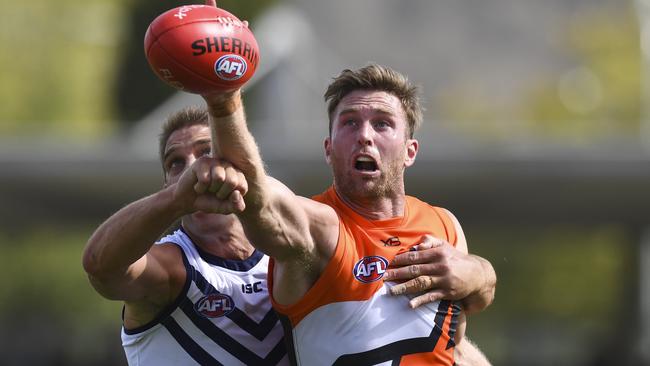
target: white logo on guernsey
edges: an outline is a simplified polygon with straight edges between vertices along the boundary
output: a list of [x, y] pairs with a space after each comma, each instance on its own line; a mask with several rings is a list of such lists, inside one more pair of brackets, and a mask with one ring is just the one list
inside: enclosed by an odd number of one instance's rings
[[208, 318], [214, 318], [227, 315], [234, 310], [234, 302], [230, 296], [224, 294], [214, 293], [202, 297], [195, 305], [195, 311], [201, 315]]
[[380, 256], [367, 256], [358, 261], [355, 265], [353, 271], [355, 278], [361, 282], [366, 283], [375, 282], [383, 277], [388, 266], [388, 260]]

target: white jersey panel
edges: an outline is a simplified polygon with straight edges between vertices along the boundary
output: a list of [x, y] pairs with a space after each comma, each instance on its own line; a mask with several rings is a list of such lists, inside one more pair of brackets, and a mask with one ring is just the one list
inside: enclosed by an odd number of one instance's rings
[[[363, 301], [351, 301], [331, 303], [317, 308], [300, 321], [293, 330], [292, 340], [295, 347], [298, 365], [320, 366], [333, 365], [343, 355], [377, 352], [383, 347], [418, 338], [431, 344], [432, 349], [437, 340], [436, 334], [442, 331], [442, 321], [444, 317], [437, 316], [441, 301], [423, 305], [415, 309], [409, 307], [409, 298], [405, 296], [391, 296], [387, 291], [393, 284], [385, 283], [370, 299]], [[380, 363], [371, 363], [375, 365], [393, 365], [393, 360]], [[447, 315], [448, 308], [444, 308], [440, 311]]]
[[257, 251], [245, 261], [226, 260], [201, 252], [182, 230], [178, 230], [162, 239], [156, 244], [173, 243], [182, 248], [187, 274], [187, 281], [177, 300], [150, 323], [136, 329], [122, 329], [122, 342], [130, 366], [163, 365], [289, 365], [283, 338], [283, 330], [276, 314], [272, 309], [268, 294], [266, 277], [269, 257]]

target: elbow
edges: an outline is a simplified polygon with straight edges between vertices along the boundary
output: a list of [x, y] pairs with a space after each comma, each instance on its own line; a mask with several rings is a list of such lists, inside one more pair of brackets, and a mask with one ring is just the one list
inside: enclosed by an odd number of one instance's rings
[[95, 276], [101, 272], [101, 267], [98, 262], [96, 255], [93, 251], [86, 249], [83, 254], [82, 259], [82, 265], [85, 272], [90, 276]]
[[105, 267], [99, 257], [99, 254], [97, 250], [94, 250], [91, 242], [89, 242], [86, 247], [83, 253], [82, 258], [82, 266], [84, 270], [90, 277], [97, 278], [101, 278], [106, 271]]
[[485, 310], [488, 307], [493, 303], [495, 296], [497, 279], [496, 274], [491, 264], [486, 260], [482, 260], [481, 263], [484, 273], [484, 279], [483, 284], [474, 294], [463, 299], [462, 303], [465, 313], [469, 315], [475, 313]]
[[485, 293], [479, 294], [474, 298], [468, 297], [462, 301], [463, 310], [466, 315], [471, 315], [482, 311], [486, 309], [492, 302], [494, 298], [494, 292], [489, 293]]

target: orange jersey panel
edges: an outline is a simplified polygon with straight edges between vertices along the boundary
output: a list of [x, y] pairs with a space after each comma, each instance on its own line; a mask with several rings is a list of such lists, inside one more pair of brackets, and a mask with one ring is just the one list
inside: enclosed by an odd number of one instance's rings
[[[404, 365], [412, 364], [453, 365], [453, 335], [455, 331], [455, 322], [460, 310], [458, 306], [447, 301], [437, 302], [424, 309], [410, 310], [406, 296], [391, 296], [387, 294], [388, 288], [393, 285], [382, 280], [383, 275], [394, 256], [408, 250], [422, 241], [423, 235], [427, 234], [446, 240], [455, 246], [456, 234], [453, 222], [444, 209], [431, 206], [413, 197], [406, 196], [404, 216], [385, 220], [368, 220], [358, 214], [341, 201], [334, 189], [330, 189], [313, 199], [332, 206], [340, 217], [338, 242], [335, 252], [319, 278], [302, 299], [294, 304], [286, 306], [276, 303], [270, 290], [274, 308], [281, 314], [285, 322], [285, 330], [294, 333], [287, 336], [294, 344], [297, 363], [314, 364], [325, 357], [323, 364], [342, 364], [383, 359], [382, 353], [398, 355]], [[327, 338], [321, 349], [304, 340], [313, 337], [318, 339]], [[389, 327], [401, 329], [388, 335], [373, 333], [378, 329]], [[269, 289], [273, 288], [273, 261], [269, 268]], [[399, 320], [409, 322], [409, 327], [400, 327]], [[312, 357], [310, 353], [319, 353], [318, 359]], [[375, 335], [364, 337], [366, 331]]]

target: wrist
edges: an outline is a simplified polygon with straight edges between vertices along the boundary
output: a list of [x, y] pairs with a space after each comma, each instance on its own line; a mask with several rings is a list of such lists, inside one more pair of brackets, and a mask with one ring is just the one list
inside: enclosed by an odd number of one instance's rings
[[240, 88], [236, 90], [224, 93], [217, 94], [203, 95], [208, 107], [209, 113], [213, 118], [222, 118], [234, 114], [235, 112], [243, 107]]
[[177, 183], [172, 185], [171, 185], [164, 188], [155, 195], [156, 200], [158, 203], [161, 210], [169, 214], [171, 219], [175, 221], [185, 215], [191, 213], [191, 208], [184, 200], [177, 198]]

